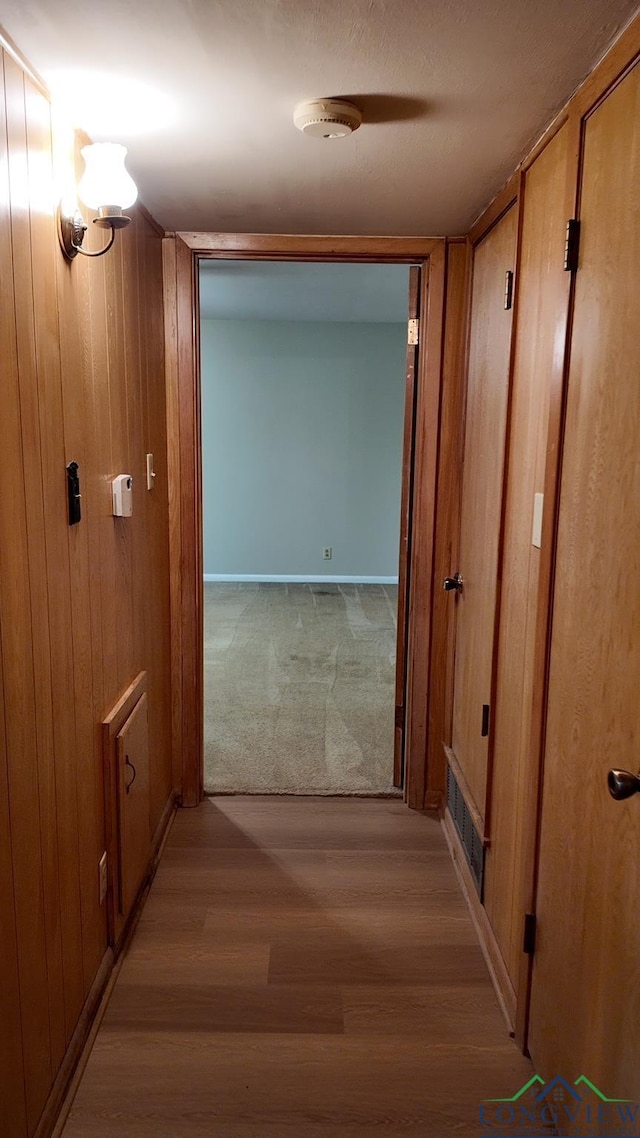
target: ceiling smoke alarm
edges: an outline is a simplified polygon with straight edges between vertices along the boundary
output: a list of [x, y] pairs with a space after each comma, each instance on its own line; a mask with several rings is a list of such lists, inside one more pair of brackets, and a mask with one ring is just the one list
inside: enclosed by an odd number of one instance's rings
[[345, 137], [357, 129], [362, 124], [362, 114], [358, 107], [347, 101], [332, 99], [317, 99], [298, 104], [294, 111], [293, 120], [296, 127], [303, 133], [312, 137], [328, 139]]

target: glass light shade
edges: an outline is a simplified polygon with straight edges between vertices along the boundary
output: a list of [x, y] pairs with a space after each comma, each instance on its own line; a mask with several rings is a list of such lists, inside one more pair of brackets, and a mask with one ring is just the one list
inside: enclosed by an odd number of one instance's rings
[[81, 200], [92, 209], [96, 210], [106, 206], [114, 206], [125, 209], [132, 205], [137, 197], [137, 187], [125, 167], [126, 147], [113, 143], [98, 143], [84, 146], [81, 151], [85, 164], [85, 169], [78, 186], [78, 194]]

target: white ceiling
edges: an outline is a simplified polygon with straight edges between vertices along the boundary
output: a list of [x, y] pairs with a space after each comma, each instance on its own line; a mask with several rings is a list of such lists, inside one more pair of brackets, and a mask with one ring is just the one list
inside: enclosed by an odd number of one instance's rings
[[274, 320], [395, 323], [407, 321], [409, 270], [407, 265], [292, 263], [205, 260], [200, 263], [200, 315], [206, 319]]
[[[61, 69], [93, 70], [105, 78], [113, 121], [96, 123], [85, 79], [75, 95], [78, 122], [97, 138], [110, 135], [130, 146], [129, 166], [140, 187], [142, 200], [166, 229], [309, 233], [456, 234], [465, 230], [506, 179], [522, 155], [636, 9], [638, 0], [134, 0], [0, 0], [0, 22], [44, 78]], [[351, 138], [329, 141], [305, 138], [291, 124], [292, 109], [298, 100], [320, 96], [351, 96], [364, 111], [364, 124]], [[116, 112], [119, 84], [136, 78], [159, 94], [141, 132], [136, 126], [137, 96], [131, 97], [125, 121]]]

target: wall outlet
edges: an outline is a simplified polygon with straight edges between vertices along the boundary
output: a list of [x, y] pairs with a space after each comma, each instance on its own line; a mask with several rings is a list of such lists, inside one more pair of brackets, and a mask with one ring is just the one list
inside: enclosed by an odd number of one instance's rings
[[323, 547], [323, 560], [332, 560], [332, 547]]
[[99, 861], [99, 902], [101, 906], [106, 899], [108, 883], [107, 864], [107, 852], [105, 851]]

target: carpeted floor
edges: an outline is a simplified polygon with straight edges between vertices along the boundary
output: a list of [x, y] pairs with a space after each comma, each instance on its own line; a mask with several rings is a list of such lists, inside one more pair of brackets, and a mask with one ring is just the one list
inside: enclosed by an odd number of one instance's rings
[[375, 585], [205, 583], [205, 791], [210, 792], [345, 794], [377, 795], [392, 792], [397, 587]]

